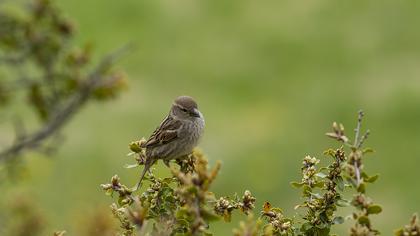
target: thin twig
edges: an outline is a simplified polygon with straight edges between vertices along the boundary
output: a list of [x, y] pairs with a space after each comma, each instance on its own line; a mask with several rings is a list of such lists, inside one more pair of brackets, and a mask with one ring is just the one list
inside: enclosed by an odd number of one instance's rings
[[360, 170], [359, 166], [358, 165], [358, 161], [356, 160], [354, 160], [354, 166], [356, 173], [356, 186], [359, 187], [361, 181]]
[[20, 139], [8, 148], [0, 152], [0, 162], [8, 160], [15, 157], [20, 154], [25, 150], [33, 149], [39, 146], [41, 142], [62, 128], [65, 123], [88, 101], [92, 92], [98, 84], [103, 78], [102, 73], [111, 65], [124, 54], [130, 51], [131, 45], [126, 45], [105, 57], [97, 66], [88, 77], [88, 78], [78, 91], [78, 92], [68, 99], [67, 103], [63, 104], [63, 108], [59, 110], [54, 114], [52, 114], [51, 119], [42, 127], [37, 131], [20, 138]]
[[357, 147], [358, 149], [361, 148], [364, 142], [368, 137], [370, 133], [370, 130], [367, 130], [363, 136], [361, 138], [359, 142]]
[[356, 147], [358, 146], [360, 130], [361, 128], [362, 119], [364, 115], [364, 114], [362, 110], [359, 110], [358, 115], [358, 119], [357, 126], [355, 130], [355, 137], [353, 146]]
[[[358, 115], [358, 119], [357, 126], [355, 130], [355, 137], [354, 141], [353, 148], [358, 149], [360, 149], [362, 145], [367, 138], [371, 131], [367, 130], [366, 133], [359, 138], [361, 130], [361, 125], [364, 114], [365, 113], [361, 110], [359, 110]], [[356, 175], [357, 186], [359, 186], [361, 182], [361, 176], [359, 163], [361, 157], [358, 157], [354, 159], [354, 163], [353, 164], [355, 169]]]

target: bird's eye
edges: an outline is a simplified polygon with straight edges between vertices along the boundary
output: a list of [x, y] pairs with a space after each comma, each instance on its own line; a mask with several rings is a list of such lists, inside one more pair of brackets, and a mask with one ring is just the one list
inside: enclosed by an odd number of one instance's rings
[[183, 108], [180, 109], [184, 112], [187, 112], [187, 109]]

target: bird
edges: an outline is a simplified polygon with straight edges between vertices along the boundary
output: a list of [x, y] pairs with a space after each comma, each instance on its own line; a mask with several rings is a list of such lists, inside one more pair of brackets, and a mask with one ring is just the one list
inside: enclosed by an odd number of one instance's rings
[[198, 105], [192, 97], [188, 96], [179, 96], [173, 102], [168, 115], [163, 120], [159, 126], [154, 131], [151, 135], [140, 147], [145, 149], [145, 159], [144, 168], [140, 176], [140, 179], [135, 189], [136, 191], [141, 185], [141, 183], [146, 173], [150, 169], [152, 165], [160, 159], [169, 167], [169, 162], [172, 160], [181, 160], [187, 157], [199, 143], [204, 130], [205, 123], [203, 115], [198, 109]]

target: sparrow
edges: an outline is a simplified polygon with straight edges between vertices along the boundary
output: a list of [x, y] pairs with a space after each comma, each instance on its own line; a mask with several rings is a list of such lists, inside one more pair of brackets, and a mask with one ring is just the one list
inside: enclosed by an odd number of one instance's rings
[[143, 172], [141, 173], [140, 180], [135, 189], [136, 191], [140, 186], [142, 181], [146, 173], [157, 160], [161, 159], [168, 167], [171, 160], [181, 160], [186, 158], [190, 154], [197, 145], [203, 133], [205, 123], [203, 115], [198, 109], [197, 103], [190, 96], [181, 96], [175, 99], [168, 114], [147, 140], [140, 146], [145, 149], [145, 160]]

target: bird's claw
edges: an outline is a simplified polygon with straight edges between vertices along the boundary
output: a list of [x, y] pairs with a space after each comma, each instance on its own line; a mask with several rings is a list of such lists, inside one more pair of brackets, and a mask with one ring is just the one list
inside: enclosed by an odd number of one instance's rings
[[164, 164], [168, 167], [170, 167], [170, 163], [169, 165], [170, 161], [171, 160], [163, 160]]

